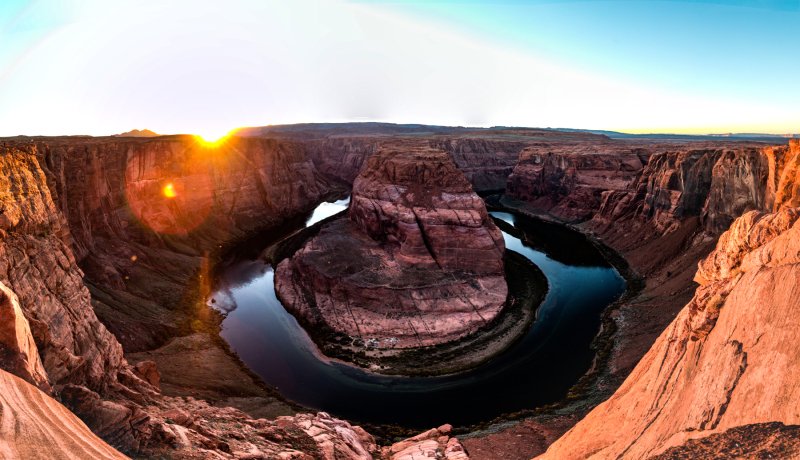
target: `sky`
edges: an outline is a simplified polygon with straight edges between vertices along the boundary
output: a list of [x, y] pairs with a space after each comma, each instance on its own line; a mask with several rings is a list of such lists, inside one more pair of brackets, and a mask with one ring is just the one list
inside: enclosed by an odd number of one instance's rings
[[0, 136], [81, 134], [106, 135], [145, 127], [160, 133], [195, 133], [213, 137], [236, 127], [303, 122], [377, 121], [467, 126], [518, 126], [605, 129], [629, 132], [719, 133], [736, 132], [799, 133], [800, 125], [800, 1], [560, 1], [556, 0], [512, 1], [442, 0], [438, 1], [246, 0], [207, 2], [196, 0], [31, 0], [1, 0], [0, 5]]

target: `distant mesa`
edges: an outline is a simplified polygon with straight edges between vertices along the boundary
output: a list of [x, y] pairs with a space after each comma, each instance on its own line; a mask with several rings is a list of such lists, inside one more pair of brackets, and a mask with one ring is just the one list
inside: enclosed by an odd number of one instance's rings
[[155, 137], [160, 135], [148, 129], [137, 130], [139, 129], [132, 129], [134, 130], [118, 134], [112, 136], [117, 137]]

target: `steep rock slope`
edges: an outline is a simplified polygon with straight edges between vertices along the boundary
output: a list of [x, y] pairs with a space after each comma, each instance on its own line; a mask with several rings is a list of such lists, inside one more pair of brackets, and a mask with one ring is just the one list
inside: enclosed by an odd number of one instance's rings
[[603, 200], [595, 218], [596, 223], [610, 223], [625, 219], [636, 220], [650, 225], [658, 235], [675, 231], [686, 219], [697, 217], [707, 232], [716, 236], [725, 230], [736, 217], [750, 209], [767, 209], [769, 162], [763, 147], [732, 144], [690, 145], [671, 145], [654, 147], [646, 165], [637, 179], [627, 190], [604, 194]]
[[[581, 397], [570, 402], [567, 409], [558, 412], [563, 415], [535, 417], [496, 434], [481, 435], [469, 440], [468, 445], [495, 444], [518, 432], [548, 433], [545, 437], [531, 436], [531, 448], [510, 450], [502, 454], [510, 458], [526, 458], [544, 451], [552, 439], [565, 431], [587, 412], [614, 392], [681, 309], [694, 295], [697, 263], [712, 251], [724, 226], [744, 212], [755, 209], [770, 211], [779, 188], [789, 196], [794, 193], [786, 178], [792, 175], [794, 159], [800, 147], [797, 142], [779, 146], [736, 142], [607, 141], [541, 145], [524, 151], [507, 188], [503, 203], [519, 210], [554, 220], [571, 222], [624, 256], [632, 284], [631, 294], [609, 312], [598, 338], [602, 358], [593, 368]], [[637, 159], [643, 164], [639, 171], [621, 171], [621, 164]], [[604, 166], [603, 156], [617, 159]], [[575, 159], [581, 155], [587, 155], [582, 164]], [[493, 457], [477, 455], [478, 459]]]
[[4, 284], [0, 282], [0, 369], [6, 369], [47, 393], [51, 390], [46, 372], [42, 363], [27, 320], [21, 310], [17, 296]]
[[709, 253], [718, 236], [737, 217], [748, 210], [770, 210], [781, 178], [788, 169], [783, 166], [796, 147], [784, 146], [771, 147], [742, 143], [685, 143], [607, 141], [598, 143], [551, 144], [526, 149], [509, 180], [505, 203], [556, 220], [575, 223], [623, 255], [633, 271], [645, 279], [642, 292], [614, 311], [615, 345], [611, 354], [610, 371], [616, 375], [606, 388], [616, 386], [693, 294], [693, 278], [696, 262]]
[[[694, 297], [658, 339], [625, 382], [608, 401], [600, 405], [550, 448], [544, 458], [644, 458], [684, 444], [689, 440], [722, 433], [740, 426], [777, 422], [793, 425], [800, 423], [796, 409], [800, 395], [797, 376], [800, 371], [800, 355], [795, 345], [800, 327], [800, 243], [800, 213], [790, 199], [775, 203], [775, 213], [752, 211], [740, 217], [720, 239], [715, 250], [698, 267], [696, 280], [700, 285]], [[793, 189], [794, 185], [778, 180], [778, 189]], [[798, 146], [794, 144], [784, 153], [795, 154]]]
[[82, 277], [68, 244], [69, 232], [51, 197], [43, 171], [33, 150], [10, 148], [0, 154], [0, 256], [0, 282], [13, 291], [28, 321], [50, 383], [84, 385], [94, 390], [104, 390], [115, 384], [117, 375], [124, 366], [122, 350], [115, 338], [98, 320], [91, 307], [88, 290], [83, 286]]
[[19, 378], [0, 369], [0, 457], [7, 460], [54, 459], [79, 459], [94, 460], [123, 459], [127, 458], [100, 439], [77, 417], [65, 407], [40, 390]]
[[481, 200], [445, 153], [435, 150], [386, 149], [371, 158], [355, 182], [348, 217], [328, 224], [296, 254], [279, 265], [276, 272], [277, 292], [288, 309], [310, 323], [327, 326], [338, 333], [373, 341], [379, 348], [403, 348], [433, 345], [457, 339], [490, 322], [501, 310], [507, 295], [503, 263], [504, 244], [499, 229], [492, 223]]

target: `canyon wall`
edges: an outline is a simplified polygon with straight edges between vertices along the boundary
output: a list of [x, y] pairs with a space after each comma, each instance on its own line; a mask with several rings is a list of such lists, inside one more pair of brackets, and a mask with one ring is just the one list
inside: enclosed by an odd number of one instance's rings
[[190, 281], [204, 265], [208, 255], [222, 244], [248, 236], [262, 229], [276, 227], [286, 220], [309, 211], [332, 188], [318, 173], [301, 144], [285, 141], [231, 138], [219, 146], [209, 147], [189, 135], [150, 139], [88, 139], [80, 143], [70, 139], [48, 139], [36, 143], [56, 206], [68, 223], [71, 247], [86, 275], [86, 281], [92, 292], [96, 312], [129, 352], [153, 348], [186, 327], [190, 319], [183, 310], [191, 308], [197, 294], [189, 289]]
[[634, 224], [647, 224], [657, 236], [675, 231], [686, 219], [697, 217], [709, 234], [718, 235], [727, 228], [736, 217], [750, 209], [768, 209], [774, 199], [776, 185], [770, 175], [781, 169], [780, 164], [789, 147], [766, 147], [749, 144], [721, 143], [702, 143], [676, 144], [609, 141], [604, 143], [553, 144], [526, 148], [508, 180], [507, 196], [528, 203], [562, 221], [576, 223], [592, 221], [587, 227], [597, 230], [624, 220]]
[[649, 155], [648, 151], [621, 143], [608, 142], [594, 143], [544, 144], [525, 148], [508, 179], [506, 194], [510, 197], [526, 202], [541, 212], [547, 212], [567, 222], [580, 222], [590, 219], [600, 207], [604, 195], [616, 192], [625, 192], [641, 172]]
[[[17, 346], [9, 346], [7, 339], [3, 342], [4, 354], [10, 351], [25, 355], [28, 372], [20, 372], [20, 366], [5, 368], [47, 390], [51, 389], [63, 400], [79, 395], [86, 397], [82, 405], [66, 403], [77, 415], [96, 421], [105, 417], [99, 393], [113, 399], [142, 400], [155, 393], [151, 386], [135, 375], [124, 359], [122, 347], [116, 339], [97, 318], [90, 302], [90, 296], [70, 247], [71, 237], [66, 221], [53, 200], [36, 147], [29, 145], [25, 147], [4, 147], [0, 155], [0, 201], [3, 209], [0, 245], [0, 281], [5, 286], [4, 319], [14, 319]], [[135, 403], [127, 403], [114, 405], [117, 423], [112, 431], [103, 431], [99, 425], [92, 426], [100, 434], [108, 435], [111, 441], [136, 446], [136, 431], [144, 420], [136, 415]], [[35, 342], [45, 375], [39, 369], [30, 341]], [[9, 318], [7, 314], [21, 312], [25, 318]], [[23, 319], [29, 323], [29, 328], [25, 327]]]
[[[95, 310], [116, 315], [109, 318], [133, 329], [134, 340], [153, 326], [139, 307], [170, 308], [169, 299], [181, 296], [204, 258], [202, 253], [226, 239], [243, 235], [262, 225], [270, 225], [311, 208], [324, 192], [303, 152], [262, 140], [249, 140], [250, 155], [221, 157], [189, 144], [185, 140], [128, 142], [115, 140], [52, 140], [45, 143], [15, 142], [0, 150], [0, 300], [0, 360], [4, 367], [53, 394], [113, 446], [138, 455], [181, 458], [198, 454], [231, 458], [247, 453], [269, 457], [280, 455], [365, 458], [372, 439], [336, 419], [319, 419], [326, 428], [320, 432], [312, 415], [289, 417], [279, 425], [258, 423], [244, 413], [232, 408], [221, 409], [200, 400], [165, 397], [157, 392], [158, 372], [150, 362], [128, 365], [119, 342], [95, 315]], [[67, 452], [74, 447], [56, 438], [72, 423], [66, 418], [46, 430]], [[8, 437], [8, 448], [16, 452], [29, 448], [31, 439]], [[3, 395], [17, 394], [19, 386], [7, 378], [0, 383]], [[197, 213], [204, 216], [212, 210], [220, 215], [193, 228]], [[97, 296], [90, 298], [75, 252], [88, 273], [86, 280]], [[165, 183], [171, 183], [176, 196], [164, 196]], [[76, 441], [89, 457], [92, 449]], [[173, 322], [176, 315], [162, 314]], [[27, 400], [13, 401], [25, 405]]]
[[102, 392], [113, 385], [124, 363], [122, 349], [112, 334], [100, 323], [91, 307], [89, 292], [83, 284], [82, 275], [70, 248], [69, 229], [53, 200], [34, 148], [12, 148], [0, 154], [0, 223], [0, 281], [15, 294], [16, 299], [7, 294], [12, 302], [17, 299], [30, 325], [30, 330], [37, 346], [50, 384], [76, 384]]
[[[720, 238], [715, 250], [700, 263], [695, 279], [700, 286], [695, 295], [658, 339], [625, 382], [608, 401], [600, 405], [550, 448], [544, 458], [644, 458], [681, 445], [692, 439], [713, 435], [734, 436], [728, 431], [741, 426], [778, 422], [769, 428], [776, 436], [781, 433], [782, 425], [799, 425], [800, 421], [796, 410], [800, 397], [797, 375], [800, 371], [797, 332], [800, 328], [800, 233], [799, 212], [790, 200], [775, 201], [773, 213], [750, 211], [741, 216]], [[743, 454], [752, 455], [758, 452], [758, 445], [744, 447]], [[797, 455], [800, 451], [796, 445], [781, 454], [787, 456]], [[796, 187], [778, 180], [779, 189]], [[792, 155], [798, 152], [795, 143]]]
[[526, 129], [492, 129], [472, 131], [466, 130], [458, 135], [427, 133], [415, 136], [401, 135], [333, 135], [320, 139], [307, 139], [292, 137], [294, 141], [303, 142], [307, 147], [310, 156], [319, 171], [328, 178], [346, 184], [352, 184], [368, 158], [381, 149], [401, 149], [422, 145], [446, 152], [472, 185], [474, 190], [479, 193], [501, 191], [506, 188], [508, 176], [512, 173], [524, 148], [534, 145], [556, 146], [563, 143], [593, 143], [610, 141], [605, 136], [583, 133], [570, 133], [546, 130]]
[[529, 143], [524, 140], [510, 140], [461, 137], [463, 138], [446, 138], [430, 140], [431, 148], [440, 149], [448, 153], [456, 165], [470, 182], [477, 193], [483, 192], [498, 191], [505, 189], [507, 180], [517, 162], [523, 148]]

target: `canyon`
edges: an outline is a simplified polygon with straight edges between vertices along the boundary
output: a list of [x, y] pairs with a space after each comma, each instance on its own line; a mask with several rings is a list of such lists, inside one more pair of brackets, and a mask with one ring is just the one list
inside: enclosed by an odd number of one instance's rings
[[[32, 425], [45, 416], [55, 428], [34, 441], [3, 436], [0, 451], [25, 458], [31, 442], [48, 442], [51, 458], [76, 458], [75, 449], [95, 449], [99, 458], [116, 456], [105, 443], [133, 457], [226, 458], [452, 458], [634, 458], [701, 453], [710, 442], [719, 449], [742, 449], [736, 440], [752, 440], [743, 456], [763, 452], [796, 453], [796, 390], [797, 270], [798, 140], [782, 145], [726, 141], [614, 140], [595, 134], [530, 129], [426, 130], [424, 134], [360, 131], [357, 125], [348, 131], [304, 129], [243, 132], [212, 149], [191, 136], [139, 138], [7, 138], [0, 141], [0, 361], [3, 392], [3, 420], [10, 406]], [[606, 248], [629, 280], [629, 293], [607, 311], [595, 344], [598, 355], [592, 368], [560, 404], [479, 427], [441, 427], [404, 439], [377, 439], [358, 426], [323, 413], [311, 413], [281, 398], [239, 363], [218, 336], [219, 316], [204, 302], [219, 255], [244, 240], [303, 218], [321, 201], [353, 193], [348, 217], [332, 222], [282, 267], [301, 263], [315, 248], [348, 235], [364, 250], [391, 227], [404, 237], [392, 256], [428, 266], [452, 264], [479, 277], [502, 280], [502, 264], [496, 254], [497, 238], [474, 194], [493, 194], [499, 206], [581, 230]], [[477, 224], [466, 224], [482, 264], [446, 254], [451, 235], [425, 242], [424, 224], [444, 217], [434, 213], [417, 217], [423, 223], [408, 227], [410, 215], [389, 192], [418, 176], [414, 173], [374, 175], [369, 164], [397, 172], [410, 165], [405, 154], [420, 149], [442, 167], [463, 173], [427, 198], [449, 196], [436, 210], [467, 202]], [[490, 311], [506, 299], [499, 286], [493, 286]], [[38, 406], [58, 414], [58, 419], [25, 411]], [[285, 285], [287, 307], [292, 303], [290, 285]], [[452, 328], [452, 337], [471, 329]]]

